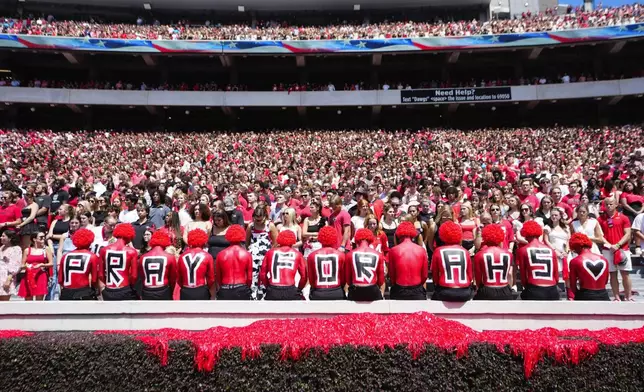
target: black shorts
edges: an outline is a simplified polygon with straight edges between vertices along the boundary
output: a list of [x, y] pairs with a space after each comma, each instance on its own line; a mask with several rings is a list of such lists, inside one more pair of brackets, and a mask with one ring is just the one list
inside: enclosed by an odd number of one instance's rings
[[157, 288], [142, 288], [142, 293], [141, 298], [144, 300], [163, 300], [165, 301], [173, 299], [173, 290], [168, 286], [165, 286]]
[[392, 285], [390, 293], [390, 298], [393, 300], [427, 300], [427, 294], [425, 289], [422, 284], [414, 286], [408, 286]]
[[345, 300], [346, 298], [344, 290], [340, 287], [335, 288], [316, 288], [318, 289], [311, 288], [309, 296], [309, 300], [313, 301]]
[[90, 287], [86, 287], [82, 288], [74, 289], [66, 288], [62, 288], [59, 300], [63, 301], [80, 300], [97, 300], [97, 295], [95, 289]]
[[216, 300], [242, 300], [246, 301], [251, 299], [251, 289], [247, 285], [243, 284], [239, 284], [237, 285], [223, 285], [218, 291], [216, 295]]
[[129, 286], [116, 289], [105, 288], [102, 292], [102, 297], [104, 301], [118, 301], [137, 300], [138, 298], [133, 288]]
[[182, 287], [180, 291], [180, 300], [211, 300], [209, 288], [206, 285], [198, 287], [192, 288], [186, 287]]
[[560, 294], [557, 285], [544, 287], [542, 286], [526, 285], [523, 290], [521, 294], [521, 299], [524, 300], [552, 301], [556, 301], [560, 300]]
[[358, 301], [362, 302], [383, 300], [383, 298], [380, 289], [377, 285], [363, 286], [353, 286], [353, 285], [349, 287], [348, 294], [348, 299], [351, 301]]
[[491, 287], [483, 286], [478, 288], [477, 292], [473, 299], [476, 300], [513, 300], [514, 298], [511, 288], [509, 286], [497, 287]]
[[264, 297], [265, 300], [274, 301], [291, 301], [302, 300], [304, 299], [302, 295], [295, 286], [270, 286], [270, 285], [266, 287], [266, 293]]
[[471, 287], [461, 288], [446, 288], [436, 285], [435, 290], [432, 296], [431, 300], [443, 301], [452, 302], [465, 302], [469, 301], [472, 297], [472, 291]]
[[581, 289], [576, 292], [574, 300], [577, 301], [610, 301], [610, 299], [607, 290], [603, 289], [604, 290], [595, 290]]
[[467, 250], [469, 251], [470, 250], [474, 247], [475, 244], [473, 240], [463, 240], [461, 246]]

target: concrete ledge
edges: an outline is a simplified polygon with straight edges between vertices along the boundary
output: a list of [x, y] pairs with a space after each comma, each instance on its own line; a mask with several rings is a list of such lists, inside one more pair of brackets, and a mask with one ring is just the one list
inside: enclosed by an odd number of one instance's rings
[[247, 325], [257, 320], [285, 318], [326, 318], [342, 314], [365, 313], [385, 314], [427, 312], [463, 323], [477, 330], [512, 330], [550, 327], [558, 329], [601, 329], [610, 327], [637, 328], [644, 326], [644, 303], [541, 302], [519, 301], [504, 302], [480, 301], [461, 304], [426, 301], [413, 302], [383, 301], [372, 303], [356, 303], [345, 301], [331, 302], [241, 302], [207, 301], [200, 302], [160, 301], [130, 301], [126, 302], [16, 302], [0, 303], [0, 330], [55, 331], [127, 330], [173, 328], [200, 330], [218, 326], [230, 327]]

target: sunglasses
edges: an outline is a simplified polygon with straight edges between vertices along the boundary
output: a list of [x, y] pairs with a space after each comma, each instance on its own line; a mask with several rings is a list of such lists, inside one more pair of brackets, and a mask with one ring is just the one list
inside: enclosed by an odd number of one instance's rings
[[525, 211], [529, 212], [531, 210], [528, 208], [522, 208], [521, 211]]
[[394, 208], [400, 207], [400, 204], [392, 204], [392, 207], [396, 207]]
[[492, 211], [497, 211], [497, 212], [501, 210], [498, 208], [493, 208], [489, 210]]
[[45, 238], [45, 236], [37, 236], [36, 239], [40, 240], [44, 240]]

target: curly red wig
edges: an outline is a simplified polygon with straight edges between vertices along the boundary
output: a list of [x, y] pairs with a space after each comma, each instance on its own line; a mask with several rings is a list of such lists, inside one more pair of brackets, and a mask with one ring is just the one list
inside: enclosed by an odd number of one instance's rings
[[171, 241], [169, 236], [166, 231], [160, 230], [153, 233], [151, 238], [148, 244], [151, 247], [161, 246], [164, 249], [170, 246], [171, 245]]
[[114, 228], [113, 235], [115, 238], [122, 239], [127, 243], [131, 242], [135, 236], [135, 231], [132, 225], [128, 223], [120, 223]]
[[318, 236], [318, 240], [323, 247], [335, 247], [337, 244], [337, 234], [334, 228], [330, 226], [325, 226], [320, 229]]
[[582, 233], [574, 233], [571, 237], [569, 241], [569, 245], [572, 250], [576, 253], [580, 253], [584, 249], [588, 249], [592, 247], [593, 243], [588, 236]]
[[452, 221], [448, 221], [440, 225], [439, 232], [439, 239], [447, 245], [457, 245], [461, 243], [462, 239], [462, 228], [457, 224]]
[[482, 240], [484, 245], [493, 246], [497, 246], [503, 242], [505, 238], [505, 234], [503, 230], [500, 225], [496, 224], [492, 224], [485, 226], [482, 230]]
[[290, 230], [287, 230], [280, 232], [277, 238], [277, 241], [278, 245], [283, 247], [286, 246], [290, 247], [290, 246], [294, 245], [297, 241], [297, 239], [294, 233]]
[[357, 230], [355, 234], [355, 242], [358, 244], [363, 241], [366, 241], [370, 243], [374, 241], [374, 235], [372, 231], [368, 229], [364, 228]]
[[535, 238], [539, 237], [543, 234], [543, 230], [541, 226], [535, 221], [529, 221], [524, 223], [520, 233], [523, 237], [527, 239], [530, 238]]
[[418, 234], [417, 230], [413, 223], [406, 221], [404, 221], [398, 226], [395, 233], [396, 237], [401, 238], [399, 239], [408, 238], [415, 238]]
[[246, 237], [246, 232], [239, 224], [235, 224], [228, 227], [225, 235], [225, 239], [232, 244], [236, 244], [245, 241]]
[[89, 249], [94, 240], [95, 236], [93, 232], [89, 230], [84, 228], [80, 228], [73, 234], [71, 238], [72, 242], [76, 248], [80, 250], [83, 249]]
[[203, 248], [206, 243], [207, 243], [208, 239], [208, 234], [204, 230], [198, 229], [194, 229], [189, 232], [187, 238], [188, 246], [192, 248]]

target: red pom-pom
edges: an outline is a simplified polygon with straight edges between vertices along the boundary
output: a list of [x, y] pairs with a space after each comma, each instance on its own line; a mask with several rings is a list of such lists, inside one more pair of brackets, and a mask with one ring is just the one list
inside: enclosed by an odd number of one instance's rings
[[148, 244], [151, 247], [161, 246], [164, 249], [170, 246], [171, 242], [170, 238], [168, 234], [165, 230], [160, 230], [155, 232], [154, 232]]
[[397, 228], [395, 234], [395, 236], [401, 239], [406, 238], [414, 238], [418, 236], [418, 233], [413, 223], [407, 221], [403, 221]]
[[524, 223], [520, 233], [523, 237], [527, 239], [530, 238], [535, 238], [539, 237], [543, 234], [543, 230], [539, 223], [535, 221], [529, 221]]
[[77, 249], [89, 249], [89, 248], [93, 242], [95, 237], [93, 232], [89, 230], [84, 228], [80, 228], [73, 234], [71, 238], [74, 245]]
[[127, 243], [131, 242], [135, 236], [135, 231], [132, 225], [128, 223], [121, 223], [116, 226], [113, 232], [113, 235], [115, 238], [122, 239]]
[[203, 248], [206, 243], [207, 243], [208, 239], [208, 234], [204, 230], [198, 229], [194, 229], [189, 232], [187, 237], [188, 241], [188, 246], [192, 248]]
[[370, 243], [374, 241], [374, 235], [372, 231], [368, 229], [364, 228], [357, 230], [355, 234], [355, 242], [359, 245], [362, 241], [366, 241]]
[[323, 247], [335, 247], [337, 244], [337, 235], [336, 231], [333, 227], [329, 226], [324, 226], [319, 230], [318, 235], [318, 240]]
[[246, 237], [246, 232], [243, 227], [237, 224], [229, 226], [225, 235], [225, 239], [232, 244], [236, 244], [245, 241]]
[[286, 247], [284, 246], [289, 247], [293, 245], [297, 242], [297, 239], [294, 233], [290, 230], [287, 230], [280, 232], [277, 238], [277, 242], [279, 246]]
[[500, 225], [496, 224], [492, 224], [485, 226], [482, 230], [482, 240], [484, 245], [493, 246], [497, 246], [503, 242], [505, 238], [505, 234], [502, 229]]
[[588, 236], [582, 233], [574, 233], [571, 237], [569, 241], [569, 245], [572, 250], [576, 253], [580, 253], [584, 249], [588, 248], [588, 249], [592, 247], [593, 243]]
[[440, 225], [439, 232], [439, 239], [447, 245], [456, 245], [461, 243], [462, 239], [462, 228], [457, 224], [452, 221], [448, 221]]

